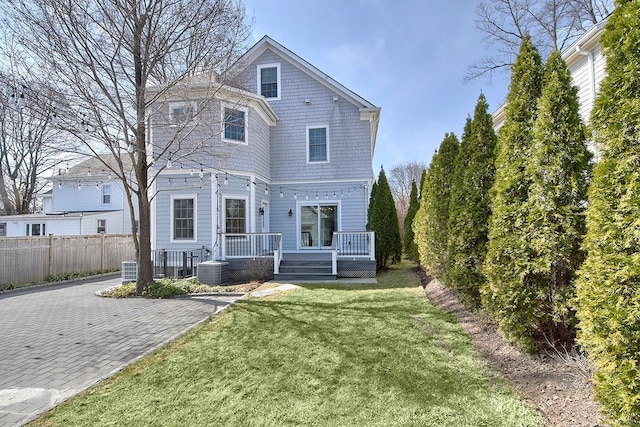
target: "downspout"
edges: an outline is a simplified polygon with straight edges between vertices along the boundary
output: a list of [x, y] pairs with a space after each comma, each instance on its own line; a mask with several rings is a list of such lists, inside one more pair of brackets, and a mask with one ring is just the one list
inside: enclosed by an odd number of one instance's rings
[[[586, 56], [588, 61], [589, 79], [589, 105], [593, 108], [595, 100], [596, 89], [595, 84], [595, 71], [594, 56], [592, 51], [587, 50], [583, 50], [580, 45], [577, 45], [575, 49], [576, 53], [583, 56]], [[592, 138], [592, 142], [594, 151], [594, 160], [597, 162], [599, 159], [599, 155], [597, 146]]]

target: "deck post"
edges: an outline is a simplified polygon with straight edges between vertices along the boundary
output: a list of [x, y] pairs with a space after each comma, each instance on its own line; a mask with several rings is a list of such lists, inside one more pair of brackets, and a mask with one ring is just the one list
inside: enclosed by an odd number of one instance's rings
[[337, 249], [334, 247], [332, 250], [332, 273], [333, 275], [337, 275]]
[[369, 234], [369, 240], [370, 246], [369, 248], [370, 260], [374, 261], [376, 260], [375, 255], [375, 232], [371, 231]]

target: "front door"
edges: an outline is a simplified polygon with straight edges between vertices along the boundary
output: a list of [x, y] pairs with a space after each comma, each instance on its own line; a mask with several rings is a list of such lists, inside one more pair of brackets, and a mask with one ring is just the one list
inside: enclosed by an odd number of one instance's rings
[[300, 227], [299, 232], [300, 242], [299, 246], [303, 249], [318, 249], [331, 247], [333, 233], [337, 231], [338, 217], [338, 204], [310, 204], [300, 206], [300, 216], [299, 221]]

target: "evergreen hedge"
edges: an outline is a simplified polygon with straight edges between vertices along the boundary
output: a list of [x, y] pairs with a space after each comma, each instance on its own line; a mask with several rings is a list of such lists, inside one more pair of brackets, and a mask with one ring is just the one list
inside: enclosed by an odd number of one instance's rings
[[578, 339], [598, 368], [595, 378], [596, 395], [610, 423], [616, 426], [640, 426], [640, 18], [640, 0], [620, 1], [610, 17], [601, 41], [607, 61], [607, 75], [601, 85], [591, 119], [600, 158], [594, 169], [594, 174], [589, 190], [589, 205], [587, 211], [587, 233], [584, 246], [588, 253], [577, 280], [577, 314], [579, 321]]
[[496, 135], [493, 129], [492, 117], [489, 113], [485, 96], [480, 94], [475, 108], [473, 120], [468, 117], [457, 158], [451, 193], [449, 224], [449, 240], [448, 244], [449, 260], [447, 282], [454, 288], [458, 289], [462, 298], [472, 305], [478, 306], [480, 302], [480, 288], [486, 283], [483, 268], [487, 250], [488, 232], [488, 221], [491, 214], [489, 192], [494, 180]]
[[489, 222], [489, 239], [484, 267], [487, 280], [481, 291], [482, 304], [494, 315], [506, 337], [531, 351], [535, 350], [535, 325], [533, 321], [538, 315], [538, 307], [529, 303], [537, 298], [537, 290], [531, 284], [531, 277], [527, 275], [527, 262], [531, 252], [528, 238], [522, 227], [527, 222], [523, 206], [528, 199], [530, 182], [524, 173], [531, 148], [533, 123], [535, 119], [536, 103], [541, 93], [542, 79], [542, 62], [539, 54], [528, 36], [522, 42], [518, 56], [513, 67], [505, 114], [505, 121], [499, 132], [496, 150], [495, 179], [490, 193], [492, 212]]
[[446, 281], [448, 231], [449, 205], [451, 186], [459, 143], [455, 134], [447, 133], [438, 150], [433, 157], [422, 186], [421, 193], [420, 205], [414, 221], [415, 241], [417, 245], [421, 264], [425, 270], [434, 277], [444, 282]]
[[418, 190], [415, 181], [413, 181], [410, 196], [410, 201], [404, 224], [404, 251], [406, 258], [415, 261], [419, 260], [418, 249], [415, 240], [415, 236], [413, 230], [413, 221], [417, 212], [419, 207], [418, 196]]

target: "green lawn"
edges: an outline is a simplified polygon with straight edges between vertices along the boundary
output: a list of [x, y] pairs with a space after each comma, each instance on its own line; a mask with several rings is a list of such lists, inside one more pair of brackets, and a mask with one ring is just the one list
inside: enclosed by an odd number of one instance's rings
[[494, 377], [488, 379], [476, 358], [468, 338], [452, 316], [437, 309], [424, 297], [417, 278], [405, 264], [378, 277], [379, 285], [306, 285], [301, 289], [261, 299], [247, 298], [210, 322], [195, 329], [166, 348], [133, 365], [117, 375], [37, 420], [34, 425], [77, 426], [214, 426], [537, 426], [542, 424], [533, 411], [527, 408]]

